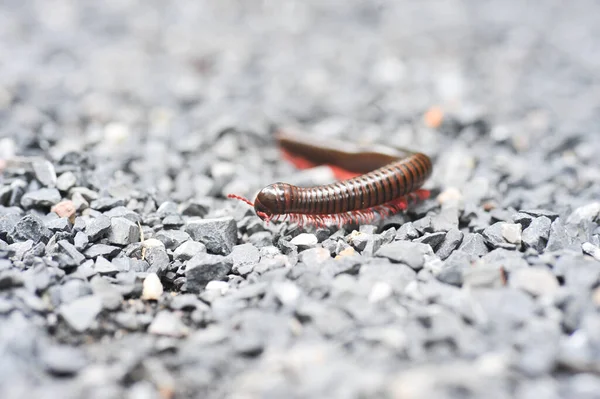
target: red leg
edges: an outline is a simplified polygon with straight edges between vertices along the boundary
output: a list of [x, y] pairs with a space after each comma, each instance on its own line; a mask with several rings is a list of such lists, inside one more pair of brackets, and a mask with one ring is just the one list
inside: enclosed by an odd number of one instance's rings
[[431, 193], [429, 190], [419, 189], [420, 190], [416, 190], [415, 193], [420, 200], [425, 200], [429, 198], [430, 198]]

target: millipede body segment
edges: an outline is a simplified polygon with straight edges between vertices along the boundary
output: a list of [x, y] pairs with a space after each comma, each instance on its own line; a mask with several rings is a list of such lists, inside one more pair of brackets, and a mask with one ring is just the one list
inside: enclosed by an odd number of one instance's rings
[[228, 197], [240, 199], [253, 206], [258, 216], [265, 220], [288, 220], [302, 224], [313, 224], [322, 225], [333, 222], [339, 225], [351, 222], [369, 223], [378, 215], [385, 216], [407, 208], [408, 202], [429, 198], [429, 191], [420, 189], [432, 172], [432, 164], [429, 157], [421, 153], [389, 148], [354, 148], [343, 143], [334, 143], [316, 146], [316, 140], [280, 132], [277, 136], [277, 141], [288, 158], [300, 158], [312, 165], [327, 164], [343, 170], [356, 176], [325, 185], [310, 187], [300, 187], [285, 183], [274, 183], [262, 189], [253, 202], [234, 194]]

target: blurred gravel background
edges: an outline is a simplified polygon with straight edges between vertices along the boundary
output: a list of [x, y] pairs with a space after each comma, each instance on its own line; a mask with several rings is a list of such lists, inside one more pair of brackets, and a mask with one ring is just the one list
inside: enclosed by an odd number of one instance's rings
[[[0, 7], [0, 398], [236, 398], [383, 398], [406, 399], [457, 398], [600, 398], [600, 132], [600, 3], [589, 0], [574, 1], [313, 1], [2, 0]], [[299, 172], [281, 160], [271, 137], [274, 126], [289, 126], [343, 140], [405, 146], [431, 155], [435, 171], [428, 185], [440, 195], [374, 226], [302, 230], [285, 224], [266, 226], [243, 204], [223, 198], [230, 192], [249, 196], [273, 181], [320, 184], [333, 178], [327, 168]]]

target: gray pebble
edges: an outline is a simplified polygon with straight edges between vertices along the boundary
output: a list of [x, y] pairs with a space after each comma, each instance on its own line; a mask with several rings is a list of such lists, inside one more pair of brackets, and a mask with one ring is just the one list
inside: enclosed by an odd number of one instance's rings
[[86, 221], [81, 217], [76, 217], [74, 221], [72, 229], [77, 232], [84, 231], [86, 227]]
[[55, 218], [51, 220], [45, 222], [46, 227], [55, 232], [58, 231], [66, 231], [70, 230], [71, 223], [70, 222], [67, 218]]
[[519, 212], [511, 216], [511, 221], [512, 221], [521, 225], [523, 229], [526, 229], [530, 225], [534, 218], [533, 216], [528, 214]]
[[92, 243], [106, 236], [111, 228], [111, 219], [103, 215], [98, 215], [98, 216], [87, 221], [86, 224], [85, 232]]
[[299, 256], [299, 261], [307, 265], [311, 268], [319, 268], [324, 263], [331, 260], [331, 256], [328, 250], [323, 248], [317, 247], [315, 248], [311, 248], [301, 252], [298, 256]]
[[460, 250], [469, 254], [472, 258], [476, 258], [481, 257], [489, 253], [489, 249], [485, 243], [485, 241], [482, 235], [475, 233], [468, 233], [464, 238], [462, 243], [459, 248]]
[[128, 219], [121, 217], [113, 217], [110, 221], [111, 226], [108, 235], [108, 242], [112, 244], [125, 246], [132, 243], [139, 242], [140, 238], [140, 230], [138, 225]]
[[61, 196], [59, 191], [55, 188], [44, 188], [38, 190], [29, 192], [24, 195], [21, 200], [21, 204], [24, 209], [39, 208], [49, 208], [61, 201]]
[[34, 215], [30, 214], [20, 219], [15, 226], [11, 234], [12, 239], [14, 242], [31, 240], [35, 243], [42, 242], [48, 242], [53, 233], [48, 229], [40, 218]]
[[119, 217], [127, 219], [136, 224], [141, 223], [142, 219], [139, 214], [123, 206], [117, 206], [103, 213], [107, 217], [112, 218]]
[[595, 202], [582, 206], [574, 210], [569, 216], [566, 221], [566, 224], [571, 225], [579, 225], [587, 221], [595, 221], [600, 213], [600, 202]]
[[567, 286], [577, 290], [589, 290], [597, 284], [600, 280], [600, 267], [598, 262], [589, 258], [585, 259], [582, 255], [579, 255], [575, 258], [562, 258], [556, 263], [556, 268], [559, 272], [562, 268], [564, 271], [564, 281]]
[[421, 237], [420, 237], [412, 241], [415, 242], [429, 245], [435, 251], [444, 240], [446, 236], [446, 232], [441, 231], [433, 233], [427, 233]]
[[198, 217], [205, 217], [210, 209], [210, 205], [206, 202], [194, 200], [186, 203], [182, 205], [181, 210], [181, 214], [185, 216]]
[[147, 249], [145, 259], [150, 266], [147, 272], [152, 272], [157, 274], [161, 276], [165, 273], [168, 268], [170, 264], [170, 260], [169, 256], [164, 248], [160, 247], [153, 247]]
[[80, 333], [85, 331], [90, 328], [102, 310], [102, 300], [99, 296], [93, 295], [83, 297], [79, 298], [67, 304], [62, 305], [59, 309], [60, 314], [71, 328]]
[[532, 220], [529, 226], [522, 232], [522, 240], [525, 248], [532, 248], [538, 252], [542, 252], [546, 246], [550, 234], [551, 220], [543, 215], [542, 217], [538, 217]]
[[69, 256], [74, 262], [74, 264], [79, 265], [83, 263], [86, 259], [84, 255], [80, 252], [77, 249], [74, 245], [65, 240], [62, 240], [57, 243], [62, 252]]
[[73, 205], [77, 211], [82, 211], [88, 208], [89, 208], [89, 204], [87, 200], [85, 199], [81, 193], [77, 192], [76, 192], [71, 195], [71, 200], [73, 203]]
[[177, 230], [163, 230], [155, 234], [155, 238], [162, 242], [167, 249], [175, 249], [191, 238], [189, 234], [183, 231]]
[[495, 248], [504, 248], [517, 249], [521, 242], [521, 225], [517, 224], [512, 224], [504, 222], [497, 222], [484, 230], [482, 234], [487, 244]]
[[12, 289], [10, 288], [20, 287], [24, 285], [24, 280], [22, 275], [15, 270], [5, 270], [0, 273], [0, 289]]
[[419, 237], [419, 233], [415, 227], [414, 226], [412, 222], [408, 222], [406, 223], [405, 223], [397, 230], [396, 235], [396, 240], [406, 241], [414, 239], [418, 237]]
[[191, 292], [199, 292], [211, 281], [224, 279], [231, 271], [232, 267], [232, 263], [229, 258], [219, 255], [214, 255], [203, 253], [195, 256], [188, 261], [186, 265], [186, 269], [185, 273], [187, 290]]
[[582, 244], [582, 250], [585, 254], [589, 255], [595, 259], [595, 260], [600, 261], [600, 248], [592, 243], [586, 242]]
[[573, 240], [569, 234], [564, 224], [560, 218], [558, 218], [550, 225], [550, 231], [547, 245], [545, 250], [551, 252], [569, 248], [573, 242]]
[[117, 312], [113, 318], [114, 320], [119, 326], [132, 331], [136, 330], [140, 328], [140, 324], [137, 319], [135, 314], [127, 312]]
[[117, 288], [107, 280], [100, 276], [96, 276], [91, 279], [90, 284], [94, 295], [100, 297], [102, 301], [103, 308], [110, 310], [115, 310], [121, 307], [123, 299], [122, 295]]
[[504, 270], [502, 267], [495, 264], [479, 264], [474, 267], [468, 268], [463, 270], [463, 285], [467, 287], [478, 288], [498, 288], [506, 286], [506, 275]]
[[130, 271], [144, 273], [148, 271], [150, 267], [149, 263], [145, 260], [141, 259], [129, 259], [129, 267]]
[[176, 314], [167, 310], [163, 310], [158, 312], [147, 329], [150, 334], [158, 335], [176, 337], [182, 337], [188, 334], [189, 330], [187, 327]]
[[486, 264], [491, 265], [495, 264], [505, 269], [509, 272], [515, 270], [528, 267], [527, 261], [523, 258], [523, 254], [519, 252], [514, 251], [500, 248], [494, 250], [487, 254], [479, 260], [479, 264]]
[[165, 217], [164, 217], [162, 221], [163, 224], [165, 228], [167, 228], [174, 229], [179, 228], [185, 225], [185, 221], [183, 219], [180, 215], [169, 215]]
[[176, 260], [186, 261], [190, 259], [196, 255], [200, 253], [206, 252], [206, 247], [203, 243], [190, 240], [184, 242], [176, 248], [173, 254]]
[[86, 251], [85, 249], [84, 255], [89, 259], [94, 259], [100, 256], [108, 258], [112, 258], [116, 256], [121, 250], [120, 248], [115, 246], [104, 244], [95, 244], [90, 246]]
[[197, 295], [193, 294], [181, 294], [174, 296], [169, 305], [171, 309], [176, 310], [194, 310], [198, 308], [204, 310], [208, 309], [208, 305], [207, 305], [199, 300]]
[[260, 254], [258, 249], [248, 242], [247, 244], [235, 245], [230, 255], [233, 264], [232, 271], [236, 273], [243, 274], [247, 274], [250, 272], [247, 270], [243, 273], [240, 272], [240, 268], [252, 267], [257, 264], [260, 260]]
[[159, 217], [163, 218], [170, 215], [174, 215], [178, 214], [178, 207], [176, 203], [171, 201], [166, 201], [162, 203], [161, 203], [156, 212]]
[[464, 236], [463, 232], [455, 228], [454, 228], [447, 231], [443, 241], [436, 251], [436, 255], [441, 259], [444, 260], [449, 257], [454, 250], [461, 244]]
[[56, 188], [61, 191], [66, 192], [76, 185], [77, 181], [76, 175], [69, 171], [66, 172], [61, 174], [58, 178], [56, 182]]
[[459, 286], [463, 285], [463, 274], [472, 267], [472, 259], [470, 255], [460, 250], [456, 250], [444, 261], [441, 270], [436, 274], [436, 278], [444, 283]]
[[205, 244], [208, 252], [216, 254], [228, 255], [231, 251], [237, 242], [237, 226], [235, 220], [229, 216], [224, 218], [195, 220], [189, 221], [186, 226], [186, 231], [195, 241], [199, 241]]
[[[370, 235], [363, 250], [361, 251], [361, 255], [371, 257], [375, 256], [374, 255], [379, 249], [383, 243], [383, 238], [381, 235], [373, 234], [374, 235]], [[391, 242], [392, 240], [388, 241]]]
[[40, 182], [43, 186], [52, 188], [56, 186], [57, 182], [57, 177], [55, 169], [53, 165], [49, 161], [45, 160], [41, 160], [33, 163], [33, 168], [36, 179]]
[[79, 251], [84, 251], [87, 246], [89, 242], [89, 240], [88, 235], [81, 231], [78, 231], [75, 236], [74, 239], [74, 244], [75, 248]]
[[9, 254], [10, 252], [14, 253], [13, 258], [19, 260], [23, 260], [24, 255], [34, 247], [34, 241], [32, 240], [29, 240], [21, 242], [16, 242], [8, 246]]
[[[359, 251], [363, 251], [367, 245], [368, 242], [373, 240], [373, 235], [370, 233], [364, 233], [355, 231], [349, 235], [347, 240], [350, 245]], [[293, 241], [292, 239], [292, 243], [294, 243]]]
[[6, 316], [7, 315], [14, 310], [14, 306], [13, 302], [9, 300], [4, 298], [0, 298], [0, 315]]
[[376, 234], [378, 229], [378, 226], [374, 225], [364, 224], [359, 226], [359, 231], [360, 233], [369, 234]]
[[517, 289], [504, 288], [506, 289], [482, 289], [474, 290], [471, 295], [484, 312], [487, 322], [496, 329], [502, 331], [507, 331], [512, 327], [522, 325], [534, 316], [535, 306], [532, 298], [527, 294]]
[[254, 233], [250, 236], [249, 241], [252, 244], [258, 248], [266, 247], [269, 246], [273, 245], [273, 238], [271, 233], [267, 231], [261, 231]]
[[443, 208], [441, 212], [431, 218], [431, 224], [434, 232], [446, 232], [452, 229], [457, 229], [459, 225], [459, 218], [458, 220], [459, 213], [457, 207], [450, 207], [446, 208]]
[[526, 210], [521, 210], [521, 212], [532, 216], [536, 218], [545, 217], [553, 221], [560, 216], [559, 215], [559, 214], [555, 212], [543, 209], [530, 209]]
[[97, 274], [94, 270], [94, 262], [92, 259], [88, 259], [82, 264], [78, 267], [77, 267], [75, 271], [71, 276], [75, 278], [77, 278], [86, 279], [86, 280]]
[[88, 362], [84, 353], [81, 349], [64, 345], [48, 347], [42, 350], [41, 361], [47, 371], [58, 376], [70, 376], [75, 375], [82, 371]]
[[89, 284], [85, 281], [77, 279], [73, 279], [67, 281], [59, 287], [59, 299], [61, 304], [69, 303], [73, 301], [78, 298], [92, 294], [91, 288]]
[[107, 211], [116, 207], [120, 207], [125, 205], [125, 201], [121, 199], [109, 197], [101, 197], [90, 202], [90, 208], [102, 212]]
[[94, 267], [94, 271], [101, 275], [114, 275], [119, 272], [119, 269], [111, 262], [106, 259], [102, 256], [98, 256], [95, 261]]
[[[565, 397], [575, 398], [586, 399], [595, 399], [600, 388], [600, 377], [597, 376], [590, 373], [578, 373], [572, 377], [568, 383], [568, 392]], [[577, 370], [577, 366], [575, 369]]]
[[384, 245], [376, 252], [376, 256], [388, 258], [393, 262], [406, 264], [416, 271], [422, 268], [425, 262], [425, 255], [433, 255], [432, 249], [429, 245], [405, 241], [398, 241]]
[[70, 191], [71, 196], [72, 195], [79, 194], [84, 200], [88, 201], [92, 201], [98, 198], [99, 196], [97, 192], [93, 190], [86, 187], [73, 187]]
[[7, 240], [10, 235], [12, 234], [15, 227], [22, 217], [19, 213], [8, 213], [0, 217], [0, 239]]
[[421, 234], [423, 234], [427, 232], [432, 232], [434, 231], [432, 225], [432, 220], [431, 216], [428, 215], [414, 222], [413, 223], [413, 227]]

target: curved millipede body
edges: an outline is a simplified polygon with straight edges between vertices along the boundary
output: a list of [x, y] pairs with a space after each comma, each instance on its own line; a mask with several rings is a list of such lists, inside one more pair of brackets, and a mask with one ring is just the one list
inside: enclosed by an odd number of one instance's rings
[[384, 216], [406, 208], [409, 200], [424, 199], [429, 197], [429, 191], [419, 189], [432, 174], [432, 164], [430, 158], [424, 154], [386, 148], [374, 148], [368, 149], [350, 148], [345, 144], [341, 143], [319, 146], [312, 144], [317, 141], [279, 133], [277, 137], [278, 143], [289, 158], [298, 157], [314, 165], [328, 164], [357, 176], [325, 185], [310, 187], [300, 187], [285, 183], [274, 183], [261, 190], [253, 202], [234, 194], [229, 197], [240, 199], [253, 206], [258, 216], [267, 221], [288, 218], [301, 224], [307, 223], [322, 224], [333, 222], [340, 224], [353, 221], [369, 222], [378, 214]]

